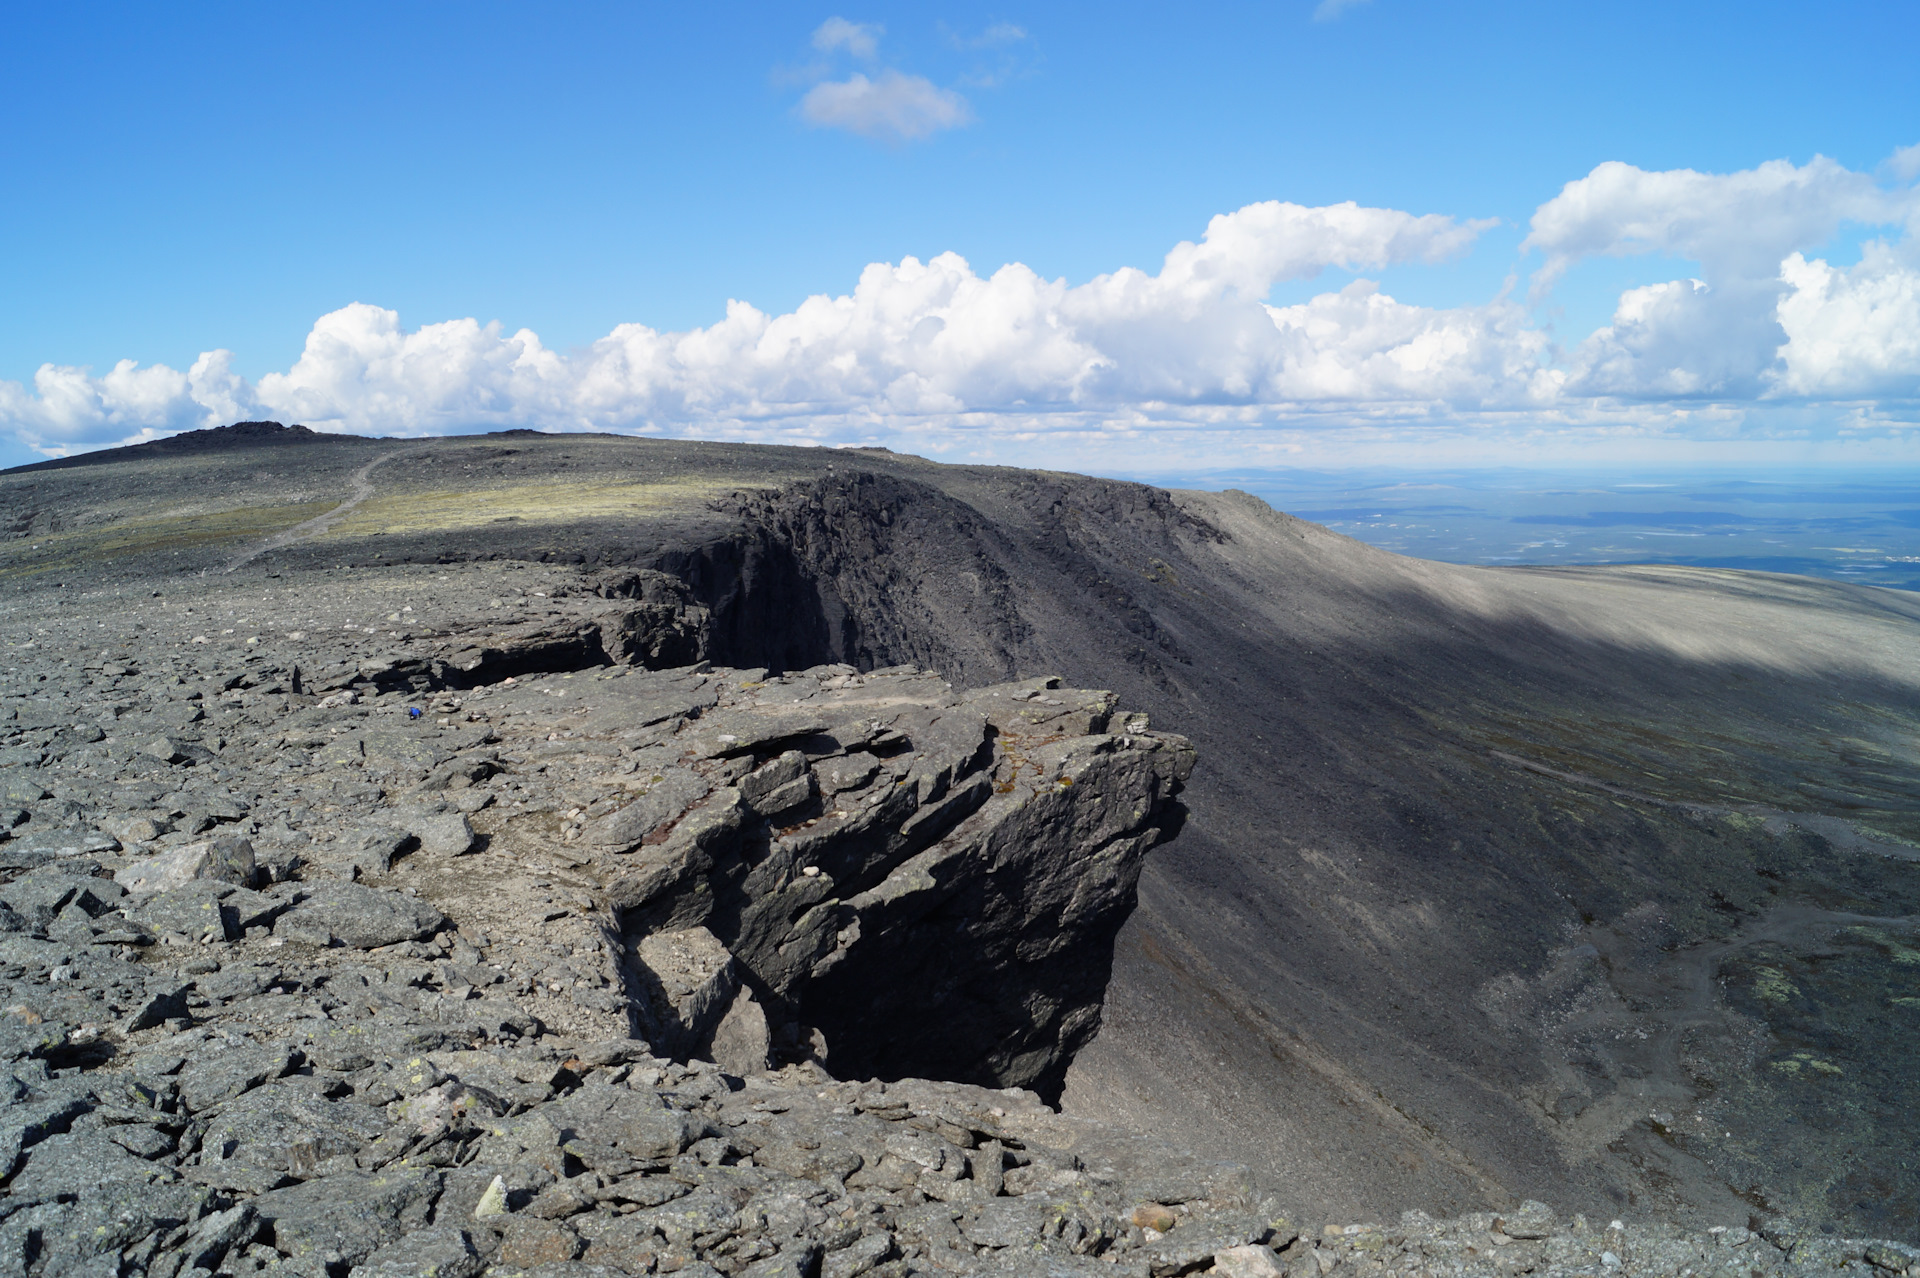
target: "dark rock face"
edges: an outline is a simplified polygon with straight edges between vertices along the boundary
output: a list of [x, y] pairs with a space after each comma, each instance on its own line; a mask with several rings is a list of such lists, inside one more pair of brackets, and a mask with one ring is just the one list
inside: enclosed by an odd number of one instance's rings
[[[1129, 912], [1142, 858], [1177, 819], [1169, 801], [1193, 765], [1184, 741], [1117, 722], [1110, 694], [1065, 690], [1046, 678], [954, 696], [938, 680], [857, 675], [850, 667], [830, 667], [722, 697], [717, 708], [652, 749], [711, 755], [718, 769], [707, 777], [667, 763], [635, 800], [598, 819], [587, 837], [631, 854], [632, 869], [613, 884], [612, 899], [644, 961], [647, 936], [700, 931], [666, 961], [678, 977], [643, 976], [652, 1006], [706, 999], [723, 966], [700, 956], [713, 942], [725, 947], [777, 1037], [823, 1032], [836, 1069], [864, 1078], [930, 1075], [1057, 1094], [1067, 1066], [1096, 1030], [1113, 937]], [[714, 997], [707, 1012], [675, 1011], [673, 1030], [649, 1029], [655, 1041], [711, 1042], [728, 1004]], [[716, 793], [711, 782], [768, 753], [774, 757]]]

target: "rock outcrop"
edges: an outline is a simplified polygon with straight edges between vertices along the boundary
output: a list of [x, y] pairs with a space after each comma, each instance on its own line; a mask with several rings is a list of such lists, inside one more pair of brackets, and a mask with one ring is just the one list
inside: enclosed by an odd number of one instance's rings
[[604, 799], [582, 814], [578, 842], [616, 860], [606, 899], [620, 922], [640, 1033], [688, 1053], [715, 1043], [770, 1040], [787, 1053], [823, 1041], [836, 1070], [863, 1078], [925, 1075], [1056, 1092], [1067, 1064], [1096, 1028], [1114, 933], [1129, 911], [1142, 858], [1177, 816], [1169, 802], [1193, 764], [1185, 740], [1149, 731], [1144, 716], [1116, 715], [1111, 694], [1062, 689], [1046, 678], [954, 695], [936, 678], [905, 670], [863, 675], [843, 666], [745, 685], [717, 674], [634, 674], [608, 684], [591, 721], [670, 720], [622, 731], [635, 768], [620, 799]]
[[1142, 857], [1176, 822], [1193, 751], [1097, 693], [1039, 678], [958, 694], [933, 674], [830, 667], [795, 673], [617, 665], [528, 673], [553, 648], [537, 639], [510, 657], [523, 672], [483, 686], [394, 687], [397, 661], [337, 660], [351, 677], [319, 679], [265, 662], [132, 653], [7, 704], [16, 739], [38, 741], [8, 767], [9, 835], [0, 845], [0, 1271], [39, 1275], [502, 1273], [572, 1265], [587, 1273], [901, 1274], [941, 1258], [1045, 1251], [1067, 1265], [1128, 1249], [1145, 1266], [1190, 1268], [1127, 1219], [1139, 1197], [1208, 1226], [1180, 1242], [1217, 1249], [1268, 1242], [1246, 1174], [1061, 1117], [1041, 1101], [1097, 1026], [1114, 934], [1129, 912]]

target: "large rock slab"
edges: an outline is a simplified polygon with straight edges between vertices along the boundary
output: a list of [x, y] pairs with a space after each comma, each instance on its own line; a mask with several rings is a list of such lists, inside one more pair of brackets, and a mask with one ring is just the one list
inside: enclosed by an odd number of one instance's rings
[[432, 906], [399, 893], [380, 890], [357, 884], [328, 884], [315, 889], [276, 922], [275, 935], [319, 946], [340, 945], [364, 950], [429, 937], [448, 925], [447, 917]]
[[358, 1264], [380, 1248], [393, 1244], [406, 1234], [427, 1224], [445, 1175], [434, 1169], [398, 1168], [374, 1173], [350, 1171], [326, 1176], [260, 1195], [254, 1202], [277, 1250], [296, 1261], [337, 1256], [333, 1263]]
[[663, 1050], [682, 1057], [703, 1045], [712, 1035], [740, 986], [732, 955], [705, 926], [651, 933], [640, 940], [635, 957], [635, 979], [653, 1040]]
[[183, 845], [126, 866], [115, 872], [115, 879], [130, 893], [151, 893], [179, 887], [196, 879], [215, 880], [243, 887], [253, 887], [257, 873], [253, 846], [249, 840], [237, 835], [223, 835], [216, 838]]

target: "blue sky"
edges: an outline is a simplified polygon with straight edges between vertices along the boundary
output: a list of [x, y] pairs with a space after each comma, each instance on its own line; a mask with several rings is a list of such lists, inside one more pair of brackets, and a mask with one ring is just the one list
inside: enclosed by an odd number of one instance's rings
[[[0, 462], [95, 447], [254, 413], [393, 434], [535, 425], [806, 442], [881, 442], [949, 458], [1123, 466], [1175, 452], [1195, 465], [1298, 461], [1920, 461], [1920, 279], [1913, 180], [1920, 165], [1920, 9], [1908, 4], [1567, 6], [1289, 2], [1240, 5], [991, 8], [587, 5], [5, 6], [0, 44]], [[1197, 271], [1172, 280], [1162, 265], [1181, 241], [1201, 244]], [[982, 284], [1010, 262], [1032, 277]], [[893, 268], [855, 294], [870, 263]]]

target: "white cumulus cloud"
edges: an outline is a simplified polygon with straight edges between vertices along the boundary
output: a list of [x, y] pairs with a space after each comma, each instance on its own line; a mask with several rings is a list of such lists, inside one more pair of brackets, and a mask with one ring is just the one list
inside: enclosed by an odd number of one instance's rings
[[1889, 168], [1896, 177], [1903, 181], [1911, 181], [1920, 176], [1920, 142], [1912, 145], [1896, 149], [1888, 161]]
[[841, 128], [865, 137], [890, 141], [917, 141], [941, 130], [959, 127], [973, 119], [970, 105], [962, 95], [935, 85], [924, 77], [888, 69], [871, 78], [857, 71], [844, 81], [827, 81], [813, 86], [800, 101], [800, 116], [815, 126]]
[[1788, 290], [1778, 301], [1777, 320], [1787, 339], [1778, 350], [1780, 368], [1772, 387], [1780, 394], [1800, 396], [1920, 398], [1920, 271], [1885, 242], [1869, 242], [1860, 262], [1851, 268], [1834, 268], [1822, 259], [1808, 260], [1796, 251], [1781, 264], [1781, 279]]
[[1403, 304], [1381, 292], [1373, 282], [1359, 279], [1337, 293], [1322, 294], [1301, 305], [1269, 309], [1283, 348], [1271, 389], [1274, 398], [1293, 401], [1432, 402], [1491, 408], [1517, 408], [1551, 404], [1559, 394], [1563, 375], [1541, 363], [1548, 345], [1545, 335], [1527, 326], [1524, 309], [1503, 301], [1480, 307], [1435, 309]]
[[827, 18], [813, 33], [812, 44], [815, 49], [827, 54], [843, 48], [856, 57], [872, 59], [877, 54], [879, 37], [884, 33], [884, 28], [877, 24], [856, 23], [838, 16]]
[[1571, 183], [1534, 213], [1523, 249], [1539, 249], [1548, 255], [1542, 278], [1548, 285], [1581, 257], [1665, 253], [1699, 261], [1710, 270], [1751, 278], [1771, 278], [1788, 251], [1828, 240], [1844, 222], [1876, 224], [1897, 220], [1909, 206], [1907, 198], [1882, 191], [1867, 174], [1856, 173], [1823, 156], [1799, 167], [1780, 159], [1732, 174], [1709, 174], [1691, 170], [1647, 171], [1621, 162], [1607, 162]]
[[[956, 253], [869, 264], [846, 292], [816, 295], [780, 314], [734, 299], [714, 324], [678, 332], [625, 323], [582, 350], [551, 351], [534, 332], [464, 318], [408, 329], [397, 312], [359, 302], [319, 318], [292, 367], [250, 381], [235, 374], [227, 351], [206, 352], [186, 372], [123, 361], [106, 371], [44, 365], [27, 385], [0, 381], [0, 428], [51, 454], [249, 418], [272, 418], [332, 430], [407, 435], [525, 426], [795, 442], [888, 442], [974, 450], [1017, 440], [1028, 459], [1049, 455], [1034, 441], [1235, 440], [1234, 448], [1271, 448], [1290, 431], [1346, 432], [1482, 430], [1677, 432], [1727, 440], [1772, 419], [1803, 433], [1827, 417], [1895, 432], [1920, 409], [1920, 240], [1906, 226], [1920, 197], [1819, 160], [1718, 175], [1603, 165], [1538, 208], [1527, 241], [1549, 283], [1586, 257], [1659, 252], [1694, 263], [1698, 273], [1623, 291], [1607, 324], [1563, 349], [1517, 298], [1430, 307], [1399, 300], [1362, 274], [1460, 256], [1494, 223], [1343, 203], [1314, 207], [1269, 200], [1213, 217], [1199, 238], [1173, 245], [1155, 271], [1127, 266], [1076, 284], [1011, 263], [983, 275]], [[1893, 228], [1850, 265], [1816, 255], [1850, 221]], [[1317, 279], [1330, 270], [1349, 273], [1326, 291], [1289, 305], [1267, 303], [1276, 283]]]
[[1799, 167], [1781, 159], [1728, 175], [1685, 170], [1649, 171], [1619, 162], [1603, 163], [1536, 210], [1523, 248], [1544, 251], [1546, 262], [1534, 279], [1534, 296], [1543, 297], [1574, 264], [1585, 257], [1665, 254], [1699, 263], [1702, 277], [1635, 288], [1622, 295], [1611, 324], [1588, 336], [1573, 352], [1568, 385], [1574, 393], [1635, 398], [1755, 396], [1772, 386], [1787, 336], [1775, 312], [1785, 290], [1781, 264], [1792, 254], [1828, 242], [1845, 223], [1879, 225], [1900, 221], [1915, 207], [1910, 193], [1893, 192], [1823, 156]]
[[808, 431], [805, 419], [1125, 410], [1138, 403], [1250, 405], [1295, 398], [1514, 395], [1490, 373], [1489, 343], [1516, 342], [1507, 362], [1535, 362], [1542, 339], [1519, 332], [1505, 313], [1421, 311], [1369, 292], [1316, 308], [1269, 310], [1262, 300], [1277, 280], [1311, 278], [1327, 268], [1363, 269], [1443, 259], [1464, 251], [1487, 224], [1347, 204], [1316, 208], [1269, 201], [1213, 218], [1199, 241], [1177, 244], [1154, 275], [1130, 267], [1072, 287], [1014, 262], [983, 278], [958, 254], [869, 265], [849, 294], [810, 297], [792, 312], [772, 316], [736, 300], [714, 326], [676, 333], [628, 323], [572, 356], [548, 350], [536, 334], [462, 319], [407, 330], [393, 311], [360, 302], [320, 317], [293, 367], [249, 384], [231, 373], [224, 351], [203, 356], [190, 374], [123, 364], [99, 379], [79, 368], [42, 368], [33, 391], [0, 382], [0, 413], [10, 428], [46, 448], [83, 446], [259, 415], [331, 429], [397, 434], [520, 425], [607, 429], [743, 428], [754, 423]]

